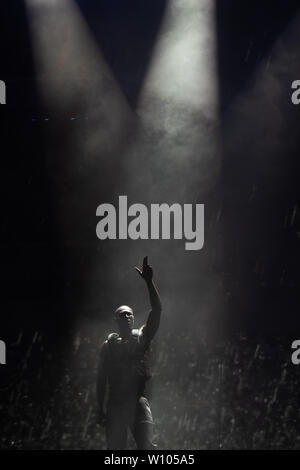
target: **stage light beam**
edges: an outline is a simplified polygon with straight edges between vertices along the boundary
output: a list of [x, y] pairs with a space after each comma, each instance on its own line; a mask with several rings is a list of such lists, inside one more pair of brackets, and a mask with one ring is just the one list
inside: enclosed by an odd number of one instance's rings
[[69, 112], [71, 117], [76, 110], [96, 121], [100, 119], [105, 120], [105, 127], [110, 137], [118, 139], [118, 133], [123, 133], [125, 123], [132, 114], [122, 93], [92, 36], [84, 19], [76, 3], [72, 0], [54, 0], [50, 1], [34, 0], [26, 0], [28, 17], [32, 40], [35, 61], [36, 75], [41, 93], [46, 105], [56, 112]]

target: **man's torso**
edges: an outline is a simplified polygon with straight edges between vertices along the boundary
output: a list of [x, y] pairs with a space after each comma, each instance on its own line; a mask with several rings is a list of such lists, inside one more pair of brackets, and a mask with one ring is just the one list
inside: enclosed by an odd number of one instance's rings
[[106, 352], [106, 370], [108, 379], [110, 400], [121, 401], [131, 399], [135, 399], [144, 393], [146, 381], [150, 378], [149, 361], [148, 357], [149, 353], [149, 347], [145, 339], [144, 328], [137, 330], [132, 330], [132, 335], [128, 338], [123, 338], [115, 333], [110, 334], [105, 344]]

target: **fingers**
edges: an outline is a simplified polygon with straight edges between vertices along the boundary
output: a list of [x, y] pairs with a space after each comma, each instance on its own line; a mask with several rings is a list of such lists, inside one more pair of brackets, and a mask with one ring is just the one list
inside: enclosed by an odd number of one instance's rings
[[141, 277], [144, 277], [146, 272], [149, 268], [151, 269], [149, 265], [148, 264], [148, 256], [145, 256], [143, 260], [143, 263], [142, 270], [137, 267], [135, 267], [135, 270], [139, 273]]
[[135, 269], [142, 278], [142, 271], [137, 267], [135, 267]]

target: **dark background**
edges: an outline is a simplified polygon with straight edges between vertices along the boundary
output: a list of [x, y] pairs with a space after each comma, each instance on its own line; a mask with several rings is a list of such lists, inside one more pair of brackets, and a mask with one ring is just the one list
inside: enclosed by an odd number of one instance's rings
[[[138, 203], [128, 181], [121, 180], [119, 168], [126, 166], [126, 154], [119, 163], [120, 149], [130, 147], [137, 131], [134, 124], [128, 127], [116, 152], [101, 148], [97, 166], [90, 167], [73, 146], [71, 158], [65, 155], [65, 141], [75, 135], [89, 137], [90, 121], [84, 119], [79, 106], [65, 112], [49, 110], [40, 100], [25, 7], [22, 1], [13, 0], [1, 6], [1, 50], [0, 77], [7, 85], [7, 105], [0, 108], [1, 138], [1, 309], [0, 338], [6, 341], [8, 349], [7, 366], [0, 369], [3, 416], [2, 448], [93, 448], [100, 445], [94, 434], [100, 430], [88, 421], [94, 413], [92, 394], [82, 397], [93, 386], [96, 346], [110, 329], [110, 312], [120, 303], [136, 301], [137, 306], [146, 305], [146, 294], [131, 273], [131, 268], [141, 261], [148, 248], [167, 312], [160, 338], [162, 347], [157, 366], [159, 373], [157, 397], [174, 387], [174, 395], [166, 405], [170, 416], [161, 415], [161, 446], [175, 448], [220, 447], [220, 422], [227, 431], [223, 435], [238, 436], [242, 432], [244, 440], [234, 437], [223, 446], [239, 448], [253, 447], [253, 434], [260, 428], [254, 416], [251, 432], [245, 430], [246, 417], [231, 417], [234, 408], [250, 409], [250, 394], [256, 377], [261, 377], [261, 389], [257, 390], [257, 408], [265, 410], [260, 423], [265, 430], [265, 419], [275, 420], [270, 413], [274, 392], [289, 361], [290, 341], [298, 336], [300, 215], [299, 210], [299, 109], [291, 104], [291, 83], [300, 77], [298, 44], [296, 31], [284, 35], [298, 14], [298, 1], [258, 1], [218, 0], [216, 6], [217, 42], [222, 166], [219, 179], [205, 194], [207, 228], [204, 254], [181, 253], [176, 264], [177, 244], [165, 249], [165, 242], [111, 242], [101, 243], [95, 237], [95, 209], [99, 203], [115, 201], [118, 194], [127, 194]], [[136, 108], [167, 2], [163, 1], [90, 1], [77, 1], [83, 14], [133, 113]], [[295, 405], [297, 401], [295, 370], [290, 370], [290, 379], [279, 401], [276, 417]], [[262, 439], [262, 447], [294, 447], [293, 436], [279, 438], [268, 429]], [[278, 41], [284, 51], [277, 61], [272, 61], [272, 51]], [[173, 437], [170, 424], [175, 415], [182, 432]], [[189, 404], [185, 405], [180, 390], [191, 385]], [[208, 224], [221, 207], [221, 225]], [[172, 367], [176, 361], [181, 365], [182, 379], [175, 380], [177, 373]], [[195, 404], [184, 418], [188, 405], [201, 400], [201, 413]], [[246, 371], [245, 390], [236, 377]], [[138, 176], [143, 180], [143, 166], [135, 168]], [[87, 422], [90, 430], [82, 431], [79, 422]], [[252, 363], [260, 353], [263, 366]], [[210, 403], [204, 396], [212, 396], [211, 389], [217, 393]], [[121, 275], [116, 281], [112, 263]], [[272, 364], [278, 360], [280, 369], [273, 371]], [[197, 160], [190, 176], [195, 179]], [[72, 401], [76, 410], [67, 415]], [[79, 338], [79, 347], [74, 349], [74, 338]], [[224, 385], [222, 397], [218, 383]], [[192, 423], [195, 415], [201, 424]], [[192, 276], [186, 275], [192, 266]], [[73, 208], [65, 200], [74, 202]], [[211, 285], [210, 278], [218, 280]]]

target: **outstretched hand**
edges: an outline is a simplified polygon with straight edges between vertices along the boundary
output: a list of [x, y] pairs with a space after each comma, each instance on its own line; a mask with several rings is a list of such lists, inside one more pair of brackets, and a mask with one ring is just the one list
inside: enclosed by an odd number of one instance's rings
[[148, 256], [144, 257], [143, 262], [142, 270], [137, 267], [135, 267], [135, 269], [143, 279], [147, 282], [151, 282], [153, 277], [153, 271], [151, 267], [148, 263]]

